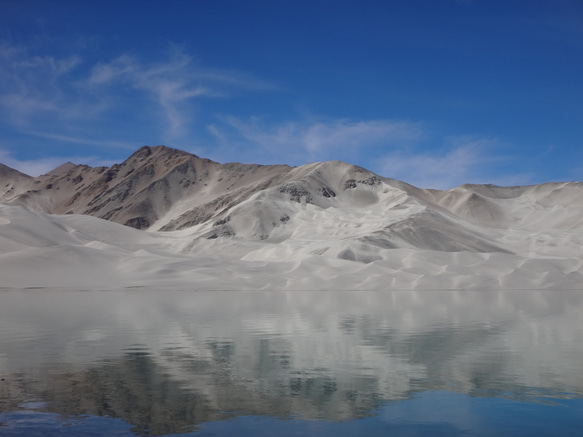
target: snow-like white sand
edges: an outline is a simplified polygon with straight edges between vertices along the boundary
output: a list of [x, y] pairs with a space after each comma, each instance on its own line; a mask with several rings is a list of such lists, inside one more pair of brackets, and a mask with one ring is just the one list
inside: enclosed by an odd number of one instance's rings
[[[201, 226], [173, 232], [141, 231], [90, 216], [70, 215], [62, 216], [37, 213], [20, 206], [0, 204], [0, 286], [12, 288], [39, 287], [62, 287], [82, 289], [107, 289], [144, 286], [165, 288], [172, 287], [197, 290], [222, 289], [234, 290], [257, 289], [345, 290], [424, 289], [499, 289], [578, 288], [583, 285], [581, 245], [583, 239], [580, 231], [555, 229], [554, 223], [561, 220], [560, 211], [545, 220], [533, 211], [534, 220], [549, 225], [547, 230], [529, 230], [522, 220], [512, 229], [479, 229], [485, 240], [503, 242], [503, 251], [476, 252], [468, 250], [452, 251], [440, 250], [439, 244], [450, 244], [427, 235], [416, 236], [421, 243], [433, 242], [437, 247], [393, 247], [380, 236], [373, 240], [380, 221], [389, 223], [414, 212], [416, 205], [395, 211], [392, 216], [367, 209], [346, 210], [298, 204], [293, 205], [294, 222], [273, 229], [269, 239], [257, 240], [245, 235], [258, 227], [271, 227], [272, 219], [262, 222], [262, 208], [243, 210], [240, 217], [233, 218], [230, 225], [236, 229], [237, 237], [198, 238], [208, 230]], [[445, 226], [437, 220], [434, 228], [416, 228], [413, 221], [407, 231], [426, 233]], [[479, 243], [468, 236], [468, 241], [460, 240], [469, 247]], [[269, 204], [267, 209], [284, 208]], [[460, 223], [459, 228], [463, 238], [463, 227]]]
[[[301, 167], [219, 164], [171, 149], [145, 147], [112, 169], [67, 165], [39, 178], [31, 178], [6, 167], [0, 167], [0, 248], [0, 288], [61, 287], [80, 289], [108, 289], [130, 287], [149, 287], [212, 290], [282, 289], [287, 290], [521, 289], [583, 288], [583, 184], [576, 182], [517, 187], [466, 185], [447, 191], [420, 189], [392, 179], [382, 178], [362, 168], [341, 162], [313, 163]], [[148, 230], [137, 230], [118, 223], [128, 223]]]

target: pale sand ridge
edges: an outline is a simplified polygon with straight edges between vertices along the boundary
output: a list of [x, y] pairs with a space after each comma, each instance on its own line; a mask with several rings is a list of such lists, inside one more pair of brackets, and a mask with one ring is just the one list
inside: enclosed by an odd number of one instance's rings
[[0, 165], [0, 287], [44, 287], [111, 288], [137, 286], [178, 287], [193, 289], [494, 289], [579, 288], [583, 285], [583, 183], [573, 182], [517, 187], [500, 187], [489, 185], [464, 185], [448, 191], [421, 189], [393, 179], [383, 178], [357, 166], [337, 161], [310, 164], [299, 167], [221, 164], [162, 146], [141, 148], [123, 163], [109, 168], [94, 168], [68, 163], [36, 179]]

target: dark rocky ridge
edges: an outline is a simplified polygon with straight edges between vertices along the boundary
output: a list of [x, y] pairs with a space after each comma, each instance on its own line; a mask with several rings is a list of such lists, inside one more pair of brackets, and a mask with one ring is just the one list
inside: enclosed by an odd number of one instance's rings
[[[90, 215], [140, 229], [147, 229], [169, 210], [176, 202], [196, 195], [200, 188], [211, 183], [212, 175], [220, 171], [223, 181], [236, 185], [240, 194], [233, 199], [230, 195], [221, 203], [225, 206], [234, 200], [241, 201], [257, 190], [247, 188], [242, 190], [237, 182], [248, 172], [256, 172], [269, 167], [240, 164], [221, 164], [181, 151], [163, 146], [150, 147], [144, 146], [134, 153], [125, 161], [110, 168], [101, 167], [93, 168], [86, 166], [61, 166], [63, 171], [53, 171], [37, 178], [31, 178], [5, 166], [0, 167], [0, 183], [16, 185], [16, 189], [3, 193], [0, 200], [22, 205], [49, 214], [81, 214]], [[290, 170], [288, 166], [271, 166], [284, 173]], [[166, 229], [183, 228], [188, 224], [182, 223], [176, 226], [166, 226]]]

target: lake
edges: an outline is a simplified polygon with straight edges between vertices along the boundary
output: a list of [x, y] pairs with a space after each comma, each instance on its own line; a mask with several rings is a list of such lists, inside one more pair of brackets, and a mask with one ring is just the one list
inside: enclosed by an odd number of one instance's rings
[[195, 292], [184, 290], [61, 291], [63, 290], [0, 290], [0, 436], [153, 436], [172, 435], [217, 436], [262, 435], [295, 436], [316, 435], [571, 436], [583, 436], [583, 291], [495, 291], [309, 292], [305, 291]]

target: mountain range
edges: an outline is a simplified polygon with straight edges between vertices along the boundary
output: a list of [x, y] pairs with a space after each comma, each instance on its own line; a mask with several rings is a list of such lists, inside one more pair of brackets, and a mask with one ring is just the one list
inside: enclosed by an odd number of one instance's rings
[[297, 167], [278, 165], [221, 164], [164, 146], [142, 147], [122, 163], [108, 167], [91, 167], [68, 162], [40, 177], [31, 177], [0, 163], [0, 275], [3, 287], [75, 287], [104, 288], [136, 286], [179, 287], [201, 289], [493, 289], [580, 288], [583, 283], [583, 183], [565, 182], [513, 187], [467, 184], [448, 190], [421, 189], [397, 180], [381, 177], [361, 167], [338, 161], [312, 163]]

